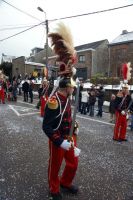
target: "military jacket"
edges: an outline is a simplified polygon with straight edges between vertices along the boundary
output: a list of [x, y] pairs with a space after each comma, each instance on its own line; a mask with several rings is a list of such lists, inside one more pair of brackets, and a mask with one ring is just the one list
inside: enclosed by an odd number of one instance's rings
[[131, 96], [129, 95], [125, 96], [127, 97], [116, 97], [115, 102], [115, 106], [116, 110], [121, 112], [122, 110], [126, 110], [128, 107], [131, 100]]
[[42, 127], [44, 132], [49, 138], [49, 139], [53, 141], [53, 142], [56, 146], [60, 146], [63, 141], [69, 134], [72, 122], [71, 111], [71, 106], [70, 99], [69, 99], [58, 92], [54, 94], [48, 101], [45, 108], [45, 113], [43, 121], [43, 127]]

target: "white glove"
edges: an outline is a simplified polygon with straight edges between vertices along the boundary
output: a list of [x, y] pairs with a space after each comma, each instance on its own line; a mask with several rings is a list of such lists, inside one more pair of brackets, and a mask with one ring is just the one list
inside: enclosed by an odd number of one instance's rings
[[65, 150], [69, 150], [72, 146], [71, 140], [70, 142], [66, 140], [64, 140], [60, 146], [62, 148]]
[[125, 111], [121, 111], [121, 114], [124, 115], [126, 114]]
[[74, 153], [75, 157], [78, 157], [80, 155], [81, 151], [79, 148], [75, 147], [74, 148]]
[[79, 133], [79, 128], [76, 128], [74, 132], [75, 135], [78, 135]]

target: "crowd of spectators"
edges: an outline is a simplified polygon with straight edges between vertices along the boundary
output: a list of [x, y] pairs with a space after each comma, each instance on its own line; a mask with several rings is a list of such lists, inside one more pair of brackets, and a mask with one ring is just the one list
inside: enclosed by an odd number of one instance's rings
[[101, 86], [98, 88], [96, 88], [96, 87], [92, 85], [93, 86], [89, 89], [84, 88], [84, 86], [82, 82], [80, 85], [79, 100], [79, 102], [78, 111], [82, 114], [86, 115], [88, 112], [89, 116], [94, 117], [94, 110], [96, 101], [97, 101], [98, 109], [98, 111], [96, 115], [98, 117], [102, 117], [103, 110], [103, 106], [105, 94], [105, 90], [104, 90], [103, 86]]

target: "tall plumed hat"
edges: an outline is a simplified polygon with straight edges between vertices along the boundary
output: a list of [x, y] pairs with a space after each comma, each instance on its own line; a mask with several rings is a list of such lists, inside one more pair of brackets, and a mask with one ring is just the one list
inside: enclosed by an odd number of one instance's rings
[[54, 32], [48, 34], [48, 37], [51, 39], [52, 45], [54, 52], [57, 56], [57, 61], [59, 65], [59, 75], [62, 76], [68, 76], [68, 75], [72, 76], [74, 71], [73, 66], [76, 62], [77, 57], [76, 56], [76, 52], [73, 45], [73, 41], [71, 33], [69, 28], [64, 25], [65, 24], [61, 22], [57, 24], [57, 27]]
[[122, 74], [124, 81], [123, 79], [123, 83], [122, 87], [128, 88], [128, 82], [131, 78], [131, 70], [132, 70], [131, 66], [131, 62], [127, 62], [129, 63], [124, 63], [122, 66]]

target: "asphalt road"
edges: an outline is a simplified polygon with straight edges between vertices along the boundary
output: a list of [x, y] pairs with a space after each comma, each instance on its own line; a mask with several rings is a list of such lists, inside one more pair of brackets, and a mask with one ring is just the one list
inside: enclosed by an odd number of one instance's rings
[[[42, 119], [34, 105], [24, 103], [20, 98], [17, 103], [11, 102], [4, 104], [0, 104], [0, 200], [44, 200], [48, 199], [47, 169], [48, 163], [48, 140], [42, 130]], [[127, 134], [128, 142], [116, 142], [112, 140], [113, 130], [113, 124], [109, 124], [109, 115], [105, 112], [103, 118], [90, 118], [86, 115], [77, 114], [77, 120], [80, 125], [80, 131], [78, 139], [78, 145], [81, 150], [81, 154], [79, 158], [79, 164], [77, 174], [75, 178], [74, 183], [79, 186], [80, 191], [77, 196], [63, 194], [63, 200], [133, 200], [133, 132], [128, 130]], [[64, 163], [61, 170], [62, 171]]]

